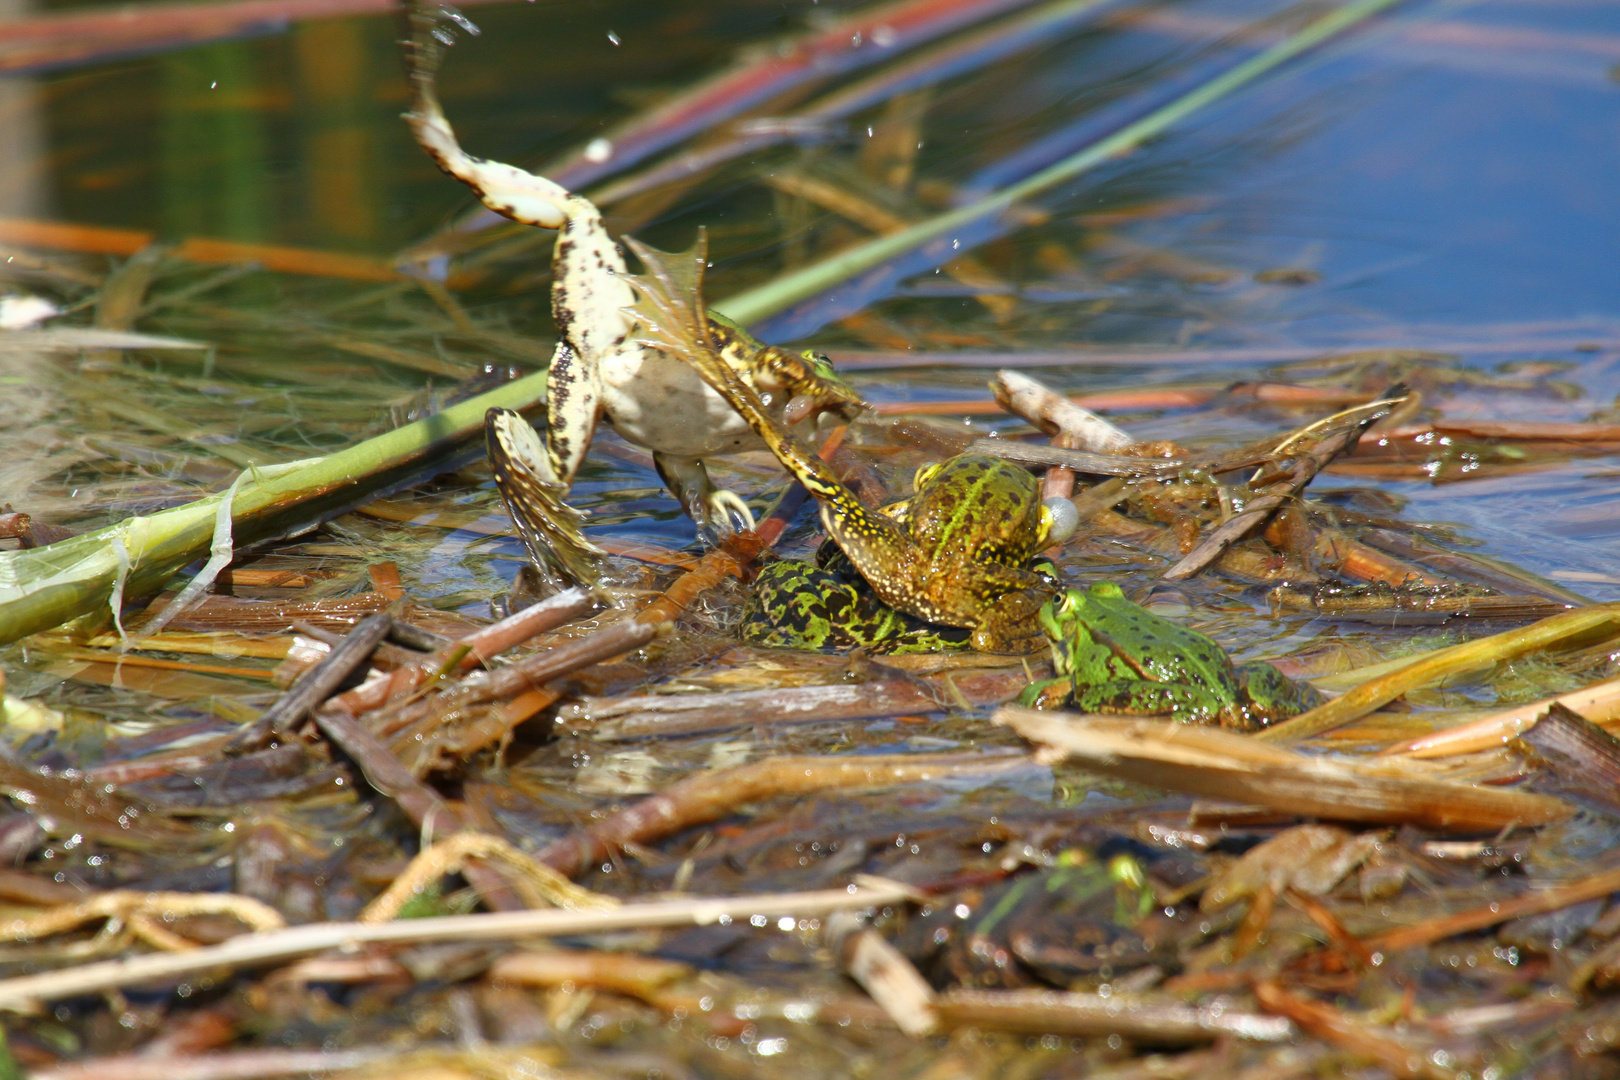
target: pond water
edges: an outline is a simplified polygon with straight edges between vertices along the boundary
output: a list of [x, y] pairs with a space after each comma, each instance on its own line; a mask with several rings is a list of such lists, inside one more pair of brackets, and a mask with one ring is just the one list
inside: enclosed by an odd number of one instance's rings
[[[1411, 2], [1186, 119], [1145, 149], [1038, 198], [1041, 223], [981, 230], [978, 258], [1017, 301], [997, 313], [931, 266], [832, 302], [813, 300], [760, 326], [773, 340], [805, 339], [834, 354], [854, 348], [1049, 350], [1101, 345], [1199, 352], [1197, 364], [1049, 366], [1043, 376], [1067, 390], [1256, 377], [1273, 360], [1330, 349], [1411, 348], [1454, 353], [1481, 370], [1524, 361], [1555, 361], [1579, 395], [1454, 394], [1445, 404], [1447, 418], [1582, 420], [1607, 410], [1618, 391], [1620, 205], [1612, 191], [1620, 163], [1620, 12], [1606, 2]], [[50, 218], [150, 232], [169, 240], [198, 235], [389, 256], [468, 212], [468, 194], [429, 165], [396, 117], [406, 102], [390, 17], [311, 20], [265, 35], [9, 78], [0, 135], [18, 149], [0, 185], [0, 218]], [[767, 147], [669, 198], [647, 197], [614, 208], [614, 221], [664, 247], [683, 248], [699, 223], [713, 237], [712, 301], [862, 235], [821, 209], [771, 190], [759, 177], [781, 171], [858, 171], [867, 134], [912, 108], [916, 180], [890, 202], [912, 217], [1015, 181], [1251, 55], [1315, 9], [1270, 3], [1210, 0], [1169, 4], [1104, 4], [996, 61], [942, 80], [899, 105], [853, 112], [818, 145]], [[712, 2], [668, 5], [608, 1], [481, 6], [470, 12], [484, 33], [453, 48], [441, 83], [448, 113], [470, 151], [531, 166], [557, 158], [746, 52], [841, 14], [832, 4]], [[1391, 484], [1414, 518], [1457, 522], [1489, 552], [1574, 581], [1595, 598], [1618, 597], [1613, 467], [1588, 459], [1521, 481]], [[471, 309], [547, 340], [543, 240], [501, 263], [502, 273], [466, 297]], [[1277, 427], [1276, 418], [1156, 411], [1119, 418], [1144, 439], [1237, 437]], [[918, 368], [856, 376], [873, 401], [978, 397], [979, 373]], [[603, 463], [610, 470], [581, 489], [641, 487], [656, 505], [656, 478]], [[788, 112], [810, 86], [758, 112]]]
[[[1620, 424], [1620, 9], [1610, 0], [1407, 0], [1175, 123], [1140, 148], [753, 321], [767, 340], [826, 351], [873, 404], [978, 434], [1028, 434], [992, 408], [985, 382], [998, 366], [1021, 366], [1065, 393], [1114, 396], [1097, 407], [1136, 438], [1211, 452], [1286, 432], [1407, 378], [1427, 410], [1406, 421]], [[547, 232], [480, 224], [468, 191], [433, 168], [398, 117], [409, 101], [391, 15], [309, 19], [205, 41], [109, 45], [88, 61], [8, 43], [5, 19], [80, 6], [0, 0], [0, 290], [39, 289], [82, 322], [206, 341], [208, 349], [0, 354], [0, 502], [79, 530], [188, 502], [224, 487], [247, 464], [291, 461], [349, 446], [435, 408], [486, 365], [538, 370], [552, 347]], [[814, 76], [617, 171], [626, 126], [736, 66], [789, 55], [782, 44], [864, 10], [831, 0], [544, 0], [475, 5], [439, 79], [444, 106], [468, 152], [582, 180], [615, 231], [678, 251], [709, 230], [708, 299], [721, 308], [792, 272], [1028, 179], [1260, 55], [1333, 5], [1262, 0], [981, 0], [996, 16], [885, 64]], [[380, 754], [444, 753], [411, 763], [480, 828], [542, 853], [644, 794], [800, 753], [840, 769], [902, 753], [965, 752], [945, 782], [930, 761], [891, 788], [751, 786], [686, 828], [580, 858], [580, 879], [615, 895], [819, 888], [865, 868], [949, 895], [932, 940], [1056, 851], [1126, 848], [1157, 860], [1198, 977], [1226, 974], [1207, 947], [1250, 930], [1195, 909], [1197, 884], [1296, 811], [1218, 816], [1038, 757], [975, 703], [1006, 699], [1038, 668], [979, 657], [840, 657], [740, 649], [731, 631], [746, 592], [730, 581], [691, 604], [682, 633], [575, 675], [554, 728], [527, 722], [557, 702], [543, 689], [495, 704], [437, 689], [396, 708], [442, 709]], [[229, 840], [203, 862], [147, 839], [130, 852], [39, 831], [21, 806], [0, 806], [0, 846], [40, 880], [263, 896], [294, 922], [352, 918], [417, 849], [423, 832], [343, 756], [274, 747], [291, 778], [220, 747], [273, 699], [269, 668], [295, 645], [280, 601], [390, 602], [392, 561], [412, 618], [458, 636], [504, 592], [525, 554], [473, 449], [454, 473], [350, 513], [233, 570], [217, 606], [161, 640], [170, 659], [114, 653], [118, 639], [38, 635], [3, 652], [7, 694], [46, 705], [5, 740], [30, 767], [92, 770], [98, 798], [127, 781]], [[1399, 521], [1597, 600], [1620, 600], [1620, 426], [1562, 438], [1433, 437], [1404, 461], [1369, 450], [1320, 474], [1310, 490], [1344, 515], [1322, 537]], [[1519, 1060], [1520, 1032], [1572, 1008], [1561, 950], [1597, 918], [1598, 891], [1578, 929], [1553, 929], [1525, 969], [1514, 937], [1467, 954], [1411, 949], [1364, 969], [1352, 953], [1271, 970], [1331, 996], [1363, 979], [1357, 1024], [1403, 1035], [1462, 1007], [1557, 1009], [1479, 1034], [1480, 1059]], [[570, 975], [545, 996], [475, 981], [494, 1046], [578, 1034], [573, 1049], [628, 1075], [756, 1075], [789, 1037], [730, 1044], [669, 996], [650, 1027]], [[373, 973], [237, 983], [249, 1004], [217, 1036], [299, 1045], [399, 1045], [448, 1033], [485, 1045], [456, 960], [406, 994]], [[1536, 876], [1581, 872], [1615, 837], [1602, 815], [1538, 831], [1494, 819], [1489, 847], [1403, 829], [1412, 877], [1346, 885], [1331, 904], [1379, 929], [1511, 894]], [[1233, 581], [1208, 574], [1153, 594], [1152, 607], [1205, 629], [1238, 659], [1273, 658], [1310, 677], [1432, 644], [1426, 629], [1319, 617], [1308, 604], [1271, 610], [1264, 573]], [[823, 1068], [782, 1057], [781, 1075], [1075, 1076], [1065, 1041], [957, 1037], [949, 1047], [848, 1021], [818, 1029], [787, 1010], [776, 1023]], [[745, 978], [761, 996], [843, 983], [812, 921], [753, 917], [663, 939], [664, 955]], [[702, 551], [644, 451], [603, 430], [572, 490], [598, 538]], [[1433, 707], [1536, 697], [1614, 674], [1614, 656], [1598, 648], [1492, 671], [1491, 681], [1417, 692], [1351, 737], [1359, 748], [1422, 731]], [[94, 995], [61, 1007], [46, 1036], [13, 1035], [39, 1062], [128, 1051], [187, 1010], [220, 1000], [133, 989], [119, 1018]], [[1149, 596], [1169, 559], [1099, 530], [1069, 546], [1063, 570]], [[907, 701], [802, 724], [779, 695], [831, 685]], [[1547, 768], [1511, 750], [1440, 763], [1433, 775], [1511, 781]], [[763, 451], [714, 466], [761, 511], [784, 483]], [[647, 167], [747, 138], [750, 148], [686, 177], [626, 190]], [[900, 488], [924, 455], [853, 426], [850, 436]], [[1190, 988], [1219, 1017], [1258, 967]], [[1277, 1076], [1315, 1074], [1367, 1050], [1359, 1043], [1330, 1058], [1276, 1058]], [[1313, 939], [1302, 914], [1280, 903], [1272, 948]], [[624, 580], [639, 598], [667, 588], [676, 571], [646, 562]], [[636, 1056], [685, 1041], [700, 1064], [672, 1071]], [[1146, 630], [1124, 646], [1219, 658]], [[818, 528], [806, 508], [779, 546], [801, 555]], [[1196, 1076], [1257, 1052], [1223, 1039]], [[649, 726], [663, 708], [703, 714], [675, 733]], [[890, 48], [883, 24], [839, 61]], [[1470, 637], [1520, 624], [1479, 620], [1442, 631]], [[282, 259], [286, 273], [231, 265], [243, 257]], [[875, 85], [912, 62], [902, 93]], [[361, 604], [318, 615], [344, 628]], [[596, 631], [577, 621], [543, 643]], [[396, 258], [425, 276], [397, 281]]]

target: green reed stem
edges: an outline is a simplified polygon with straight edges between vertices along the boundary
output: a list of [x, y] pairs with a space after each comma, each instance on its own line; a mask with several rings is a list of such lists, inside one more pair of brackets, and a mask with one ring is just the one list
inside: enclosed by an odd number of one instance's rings
[[[439, 460], [482, 433], [485, 411], [493, 406], [523, 410], [545, 399], [545, 373], [538, 373], [510, 383], [415, 422], [322, 458], [260, 470], [239, 485], [231, 506], [232, 544], [237, 548], [277, 536], [295, 534], [348, 509], [381, 488], [424, 474]], [[159, 589], [181, 568], [207, 554], [213, 539], [220, 494], [172, 509], [133, 519], [41, 548], [0, 553], [0, 645], [96, 611], [108, 604], [122, 564], [128, 567], [122, 595], [132, 598]]]

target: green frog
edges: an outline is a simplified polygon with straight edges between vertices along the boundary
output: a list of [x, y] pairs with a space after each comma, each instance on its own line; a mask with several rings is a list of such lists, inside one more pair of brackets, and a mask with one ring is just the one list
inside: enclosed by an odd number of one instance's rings
[[839, 558], [832, 568], [798, 560], [782, 560], [769, 564], [758, 575], [738, 629], [744, 641], [759, 647], [843, 651], [861, 647], [880, 654], [933, 653], [966, 649], [970, 643], [968, 630], [934, 625], [885, 605], [846, 560]]
[[[552, 311], [559, 339], [547, 372], [547, 425], [542, 439], [514, 412], [493, 409], [485, 427], [499, 489], [537, 563], [576, 580], [595, 580], [595, 562], [603, 553], [582, 535], [583, 514], [563, 502], [598, 423], [604, 419], [628, 441], [649, 449], [662, 479], [701, 529], [711, 537], [753, 525], [752, 515], [740, 496], [712, 485], [703, 460], [761, 445], [753, 431], [685, 362], [633, 336], [632, 293], [623, 256], [606, 229], [601, 212], [589, 200], [545, 178], [505, 164], [475, 158], [462, 151], [438, 101], [433, 84], [441, 49], [436, 14], [412, 11], [412, 38], [407, 44], [414, 104], [405, 118], [417, 140], [443, 171], [469, 185], [489, 208], [517, 222], [560, 231], [553, 253]], [[783, 425], [811, 421], [824, 410], [852, 416], [866, 407], [858, 394], [836, 376], [826, 358], [812, 352], [796, 354], [760, 343], [734, 324], [710, 315], [705, 328], [713, 356], [755, 391], [772, 418]]]
[[875, 512], [865, 507], [816, 455], [768, 412], [757, 391], [718, 355], [700, 302], [704, 261], [699, 251], [673, 257], [628, 240], [650, 273], [628, 279], [642, 297], [634, 309], [644, 329], [642, 341], [682, 358], [730, 404], [820, 504], [821, 519], [829, 535], [883, 604], [931, 624], [968, 629], [971, 646], [979, 651], [1017, 653], [1038, 648], [1042, 637], [1034, 615], [1057, 589], [1051, 578], [1025, 566], [1037, 552], [1067, 536], [1054, 509], [1042, 503], [1036, 478], [1025, 468], [985, 454], [963, 454], [919, 470], [903, 512]]
[[1086, 590], [1071, 588], [1041, 609], [1037, 618], [1052, 644], [1053, 661], [1060, 678], [1029, 686], [1019, 700], [1024, 704], [1050, 709], [1068, 704], [1082, 711], [1123, 714], [1169, 714], [1182, 722], [1213, 723], [1241, 731], [1254, 731], [1312, 708], [1323, 699], [1312, 687], [1292, 681], [1265, 662], [1234, 666], [1218, 644], [1208, 636], [1162, 618], [1127, 600], [1118, 584], [1100, 581]]

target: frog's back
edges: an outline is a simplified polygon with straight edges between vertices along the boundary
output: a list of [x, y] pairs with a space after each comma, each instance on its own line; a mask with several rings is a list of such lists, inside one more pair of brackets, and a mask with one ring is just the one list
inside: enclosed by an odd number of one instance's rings
[[1117, 654], [1130, 656], [1132, 666], [1145, 679], [1160, 682], [1203, 684], [1224, 697], [1234, 696], [1237, 687], [1229, 658], [1216, 642], [1207, 635], [1154, 614], [1127, 599], [1117, 584], [1102, 581], [1088, 589], [1087, 600], [1097, 614], [1092, 623], [1094, 636], [1108, 644]]
[[1026, 468], [982, 454], [962, 454], [948, 460], [927, 476], [910, 502], [910, 528], [926, 558], [935, 563], [1001, 563], [1020, 566], [1035, 554], [1040, 525], [1039, 483]]

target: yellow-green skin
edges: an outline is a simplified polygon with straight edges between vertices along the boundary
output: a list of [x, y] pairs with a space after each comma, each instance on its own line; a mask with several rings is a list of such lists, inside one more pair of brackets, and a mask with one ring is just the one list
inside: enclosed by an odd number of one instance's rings
[[[1025, 469], [985, 455], [964, 454], [918, 471], [914, 496], [878, 514], [867, 509], [812, 456], [801, 458], [815, 464], [799, 477], [821, 501], [822, 518], [829, 535], [878, 600], [876, 606], [854, 596], [847, 605], [838, 581], [804, 576], [789, 585], [804, 590], [826, 588], [828, 617], [846, 624], [840, 632], [854, 644], [895, 640], [925, 652], [931, 642], [953, 641], [986, 652], [1028, 653], [1044, 643], [1035, 615], [1056, 590], [1052, 578], [1024, 567], [1048, 541], [1051, 515], [1040, 503], [1038, 483]], [[818, 604], [787, 604], [770, 593], [760, 602], [788, 616], [816, 612]], [[952, 635], [931, 638], [923, 628], [927, 624], [968, 630], [961, 643]], [[782, 581], [769, 579], [765, 585], [779, 593]], [[838, 645], [844, 638], [832, 637], [826, 643]]]
[[[817, 551], [816, 565], [788, 560], [770, 565], [757, 579], [739, 630], [746, 642], [771, 647], [845, 650], [860, 646], [879, 653], [923, 653], [965, 649], [972, 643], [969, 630], [919, 618], [882, 601], [839, 546], [829, 540]], [[952, 549], [981, 559], [1024, 550], [1040, 533], [1040, 519], [1029, 521], [1025, 480], [1035, 484], [1027, 472], [979, 455], [966, 455], [919, 471], [916, 496], [881, 508], [880, 513], [913, 533], [919, 554], [931, 549], [938, 565]], [[1009, 650], [1032, 651], [1042, 644], [1033, 620], [996, 597], [996, 615], [1023, 621], [996, 631], [998, 642]], [[1055, 589], [1055, 567], [1039, 559], [1026, 568], [1042, 580], [1037, 590], [1043, 597]], [[924, 507], [924, 517], [913, 518], [913, 507]]]
[[968, 629], [975, 650], [1021, 654], [1038, 648], [1042, 637], [1034, 615], [1056, 590], [1050, 579], [1023, 567], [1053, 536], [1054, 514], [1041, 503], [1038, 483], [1026, 468], [984, 455], [964, 454], [920, 470], [903, 519], [867, 509], [828, 467], [771, 415], [756, 386], [743, 379], [718, 349], [697, 292], [687, 285], [695, 270], [651, 263], [652, 274], [628, 279], [642, 296], [634, 309], [646, 335], [637, 339], [683, 359], [724, 399], [819, 502], [824, 527], [882, 602], [901, 612], [934, 624]]
[[967, 649], [969, 631], [935, 625], [903, 613], [883, 603], [841, 556], [842, 571], [798, 560], [784, 560], [770, 564], [757, 576], [738, 630], [744, 642], [761, 647], [845, 652], [860, 647], [879, 654], [918, 654]]
[[[820, 568], [792, 562], [776, 563], [760, 576], [744, 614], [744, 640], [781, 649], [869, 648], [880, 653], [926, 653], [967, 648], [975, 639], [1003, 653], [1029, 653], [1043, 644], [1033, 613], [1056, 588], [1054, 576], [1024, 566], [1045, 541], [1046, 528], [1034, 476], [1003, 461], [973, 452], [917, 470], [917, 491], [910, 499], [883, 507], [879, 516], [895, 522], [911, 543], [901, 545], [902, 559], [890, 566], [893, 578], [903, 575], [935, 587], [935, 610], [955, 610], [960, 622], [917, 615], [887, 599], [858, 570], [845, 542], [861, 546], [862, 534], [824, 546], [815, 556]], [[1006, 579], [1020, 584], [1009, 594], [995, 588]], [[985, 571], [990, 566], [1017, 570], [1017, 576]], [[968, 593], [975, 584], [986, 593]]]
[[1085, 590], [1071, 588], [1039, 611], [1039, 622], [1052, 644], [1053, 661], [1060, 678], [1029, 687], [1019, 701], [1047, 709], [1067, 705], [1082, 711], [1133, 715], [1170, 714], [1178, 721], [1219, 725], [1238, 730], [1255, 730], [1298, 714], [1322, 701], [1316, 690], [1288, 679], [1267, 663], [1234, 666], [1214, 639], [1156, 615], [1127, 600], [1117, 584], [1102, 581]]

